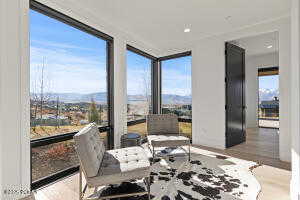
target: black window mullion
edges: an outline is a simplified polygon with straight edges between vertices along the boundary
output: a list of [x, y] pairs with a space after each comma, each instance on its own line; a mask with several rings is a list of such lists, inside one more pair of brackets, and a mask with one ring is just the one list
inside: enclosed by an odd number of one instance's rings
[[159, 79], [159, 65], [158, 60], [152, 60], [152, 74], [151, 72], [152, 80], [152, 113], [155, 114], [159, 114], [160, 112], [159, 106], [160, 102], [160, 94], [159, 90], [160, 86]]
[[113, 107], [114, 99], [114, 62], [113, 45], [113, 41], [107, 41], [107, 87], [107, 93], [108, 113], [109, 129], [107, 137], [108, 141], [108, 149], [113, 149], [114, 147], [114, 105]]

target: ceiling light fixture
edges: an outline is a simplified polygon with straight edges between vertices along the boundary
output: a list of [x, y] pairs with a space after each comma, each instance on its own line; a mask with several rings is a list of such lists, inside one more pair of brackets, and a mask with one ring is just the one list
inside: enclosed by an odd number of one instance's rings
[[184, 31], [185, 33], [189, 33], [190, 32], [190, 28], [185, 28]]
[[269, 49], [273, 47], [274, 46], [270, 45], [266, 47]]
[[225, 19], [225, 20], [229, 20], [233, 17], [229, 15], [230, 16], [226, 16]]

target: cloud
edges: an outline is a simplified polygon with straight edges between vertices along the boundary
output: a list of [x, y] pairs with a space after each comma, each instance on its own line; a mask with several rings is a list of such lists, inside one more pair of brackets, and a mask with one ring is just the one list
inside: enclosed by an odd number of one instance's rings
[[[106, 55], [99, 53], [99, 55], [92, 49], [69, 44], [36, 40], [32, 40], [30, 50], [31, 80], [31, 90], [38, 90], [37, 88], [41, 75], [41, 66], [45, 63], [45, 71], [44, 73], [47, 80], [47, 92], [63, 93], [70, 92], [82, 93], [105, 92], [107, 87], [106, 78]], [[163, 68], [162, 77], [162, 89], [164, 94], [174, 94], [184, 96], [191, 94], [191, 72], [190, 65], [186, 64], [181, 64], [180, 67], [175, 66]], [[145, 94], [146, 89], [150, 95], [151, 87], [151, 65], [147, 62], [136, 61], [132, 55], [128, 55], [128, 63], [129, 67], [127, 70], [127, 92], [132, 95], [141, 94]]]
[[66, 45], [61, 45], [60, 48], [53, 49], [45, 47], [36, 46], [32, 45], [30, 49], [30, 53], [31, 77], [31, 90], [33, 90], [39, 82], [41, 75], [41, 67], [44, 63], [45, 68], [44, 73], [49, 83], [48, 92], [59, 92], [57, 93], [69, 92], [88, 93], [95, 92], [106, 91], [106, 63], [105, 59], [102, 55], [96, 56], [89, 56], [81, 54], [77, 54], [70, 49], [63, 47]]
[[184, 96], [191, 95], [191, 75], [190, 71], [186, 70], [179, 70], [179, 69], [175, 67], [173, 68], [168, 68], [162, 69], [162, 93], [165, 94], [172, 94]]
[[60, 43], [51, 41], [37, 40], [31, 40], [31, 44], [34, 46], [38, 45], [40, 46], [44, 46], [50, 48], [48, 47], [63, 49], [73, 49], [89, 51], [93, 51], [95, 49], [82, 47], [75, 45], [63, 43]]
[[[176, 95], [185, 96], [191, 95], [191, 70], [189, 64], [185, 65], [182, 65], [179, 67], [176, 66], [172, 67], [163, 68], [162, 75], [162, 94], [172, 94]], [[145, 86], [145, 75], [148, 81], [148, 85], [149, 93], [151, 90], [151, 65], [141, 62], [140, 63], [136, 62], [131, 63], [129, 60], [127, 71], [127, 94], [132, 95], [144, 94]], [[128, 60], [134, 59], [134, 57], [127, 57]], [[133, 55], [128, 55], [131, 56]]]
[[147, 90], [148, 95], [149, 94], [151, 93], [151, 66], [144, 65], [136, 66], [129, 65], [129, 68], [127, 68], [127, 93], [130, 95], [138, 95], [142, 94], [145, 95]]

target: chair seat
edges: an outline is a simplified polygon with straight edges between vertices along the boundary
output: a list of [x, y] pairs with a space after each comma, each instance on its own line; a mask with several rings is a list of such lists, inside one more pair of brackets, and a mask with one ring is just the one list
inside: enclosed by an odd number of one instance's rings
[[148, 177], [150, 172], [150, 163], [144, 150], [142, 147], [130, 147], [126, 148], [106, 151], [103, 157], [103, 160], [98, 173], [97, 176], [88, 178], [88, 184], [91, 186], [99, 186], [103, 185], [114, 184], [135, 179], [139, 179], [144, 177]]
[[186, 137], [178, 135], [179, 134], [175, 135], [165, 134], [167, 135], [148, 135], [147, 138], [150, 145], [154, 147], [172, 147], [189, 145], [190, 143], [190, 139]]

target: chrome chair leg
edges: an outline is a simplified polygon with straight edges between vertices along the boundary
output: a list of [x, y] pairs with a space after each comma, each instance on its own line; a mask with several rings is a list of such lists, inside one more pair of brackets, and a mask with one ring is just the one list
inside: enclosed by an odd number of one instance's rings
[[82, 174], [81, 167], [79, 167], [79, 200], [82, 200], [83, 199], [82, 192]]
[[191, 154], [190, 147], [191, 145], [189, 143], [189, 163], [191, 160]]
[[80, 166], [79, 169], [80, 167], [79, 172], [79, 200], [83, 200], [84, 199], [84, 195], [86, 191], [87, 187], [87, 183], [83, 189], [82, 191], [82, 171]]
[[155, 153], [154, 146], [152, 146], [152, 163], [156, 162], [155, 161]]
[[151, 184], [151, 177], [147, 177], [145, 178], [146, 180], [147, 189], [148, 195], [148, 200], [152, 199], [151, 198], [150, 190]]

